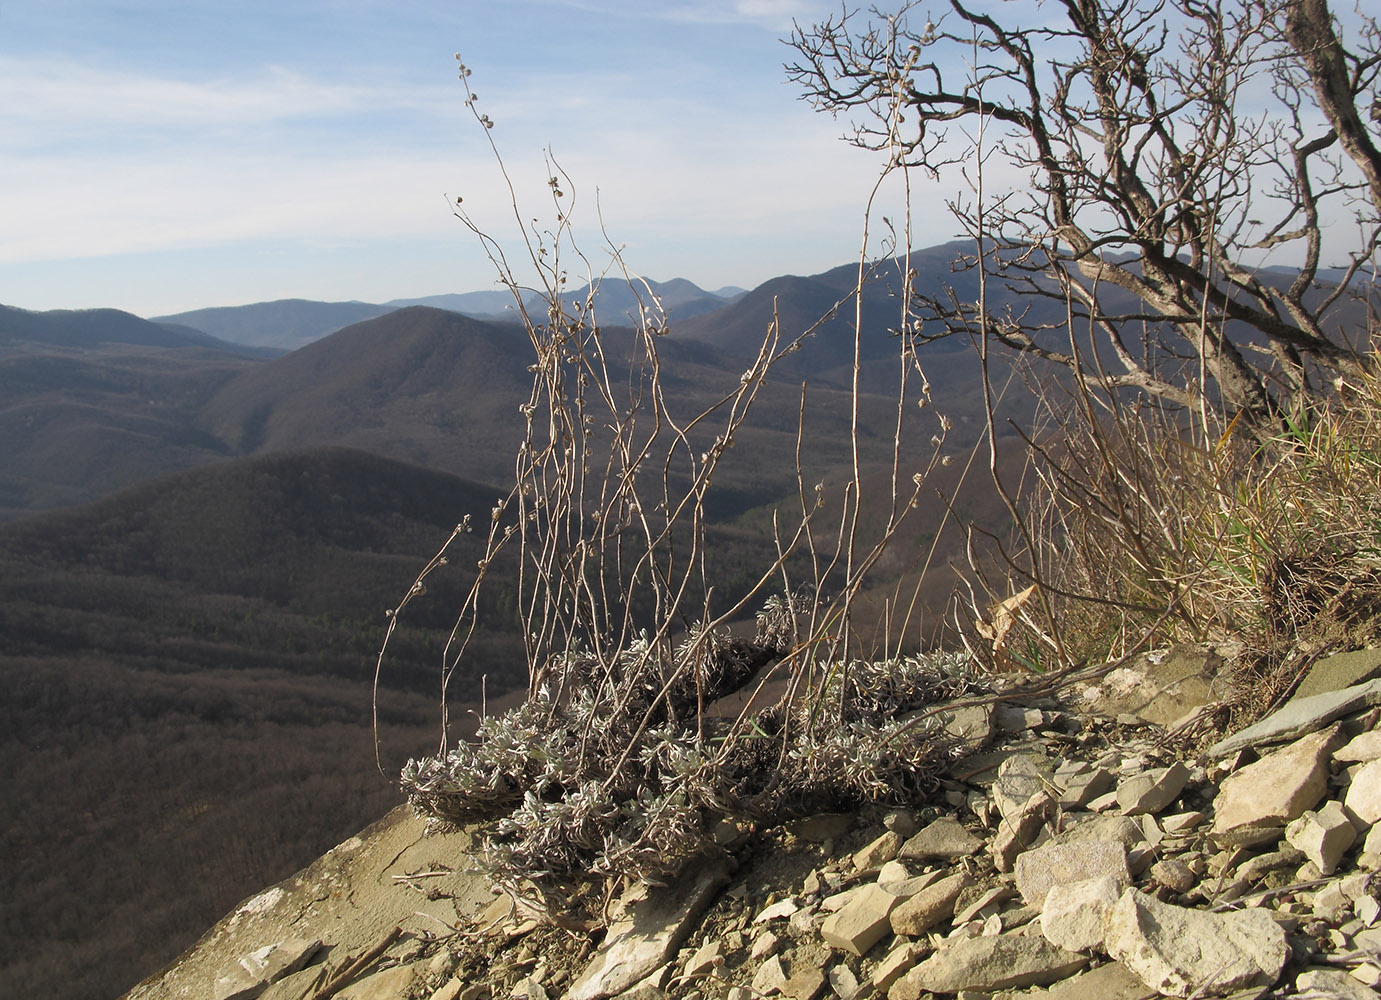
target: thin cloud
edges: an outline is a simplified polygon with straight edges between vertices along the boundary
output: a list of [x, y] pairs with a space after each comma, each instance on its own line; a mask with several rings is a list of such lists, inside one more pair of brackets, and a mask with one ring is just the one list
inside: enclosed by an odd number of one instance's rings
[[57, 65], [50, 61], [0, 57], [0, 120], [11, 143], [27, 133], [32, 141], [55, 134], [104, 133], [120, 129], [246, 128], [304, 119], [329, 118], [402, 109], [434, 114], [456, 103], [450, 88], [363, 86], [321, 82], [286, 68], [270, 67], [248, 76], [188, 80], [73, 64]]

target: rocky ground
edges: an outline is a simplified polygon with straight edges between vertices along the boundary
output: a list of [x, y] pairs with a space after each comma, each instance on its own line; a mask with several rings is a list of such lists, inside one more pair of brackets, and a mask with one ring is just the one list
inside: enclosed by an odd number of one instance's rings
[[542, 923], [466, 869], [469, 832], [427, 833], [425, 822], [402, 808], [296, 877], [245, 902], [168, 969], [131, 991], [129, 999], [311, 1000], [528, 1000], [824, 998], [1035, 997], [1134, 1000], [1155, 997], [1375, 997], [1381, 990], [1381, 838], [1381, 649], [1346, 654], [1316, 663], [1287, 704], [1258, 723], [1201, 750], [1187, 736], [1220, 696], [1217, 658], [1211, 651], [1185, 648], [1144, 657], [1054, 699], [994, 701], [947, 708], [946, 725], [973, 743], [932, 803], [919, 810], [818, 816], [773, 830], [725, 828], [723, 853], [692, 866], [675, 886], [630, 889], [611, 906], [608, 928], [593, 934]]

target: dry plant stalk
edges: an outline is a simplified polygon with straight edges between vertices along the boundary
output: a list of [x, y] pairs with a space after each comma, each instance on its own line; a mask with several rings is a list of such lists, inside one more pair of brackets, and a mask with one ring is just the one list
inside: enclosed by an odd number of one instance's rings
[[[666, 314], [649, 285], [633, 275], [610, 242], [611, 267], [598, 274], [571, 237], [572, 183], [549, 158], [553, 227], [526, 226], [509, 183], [523, 244], [522, 268], [536, 279], [527, 289], [501, 246], [456, 203], [455, 214], [481, 242], [513, 300], [534, 355], [532, 392], [520, 408], [526, 434], [515, 460], [514, 486], [492, 509], [477, 573], [442, 656], [443, 735], [437, 755], [406, 765], [402, 785], [416, 807], [447, 821], [490, 820], [482, 861], [496, 882], [552, 915], [599, 910], [598, 884], [620, 878], [661, 879], [713, 843], [713, 825], [721, 819], [772, 820], [818, 808], [911, 797], [932, 786], [956, 746], [930, 724], [906, 726], [908, 713], [976, 688], [962, 657], [893, 655], [879, 663], [860, 661], [854, 602], [942, 455], [944, 419], [931, 452], [918, 466], [902, 445], [916, 419], [910, 381], [920, 370], [910, 333], [900, 337], [898, 401], [885, 522], [870, 537], [861, 526], [865, 475], [857, 446], [839, 510], [830, 510], [824, 483], [809, 485], [800, 461], [807, 399], [803, 385], [797, 437], [795, 513], [777, 511], [773, 557], [743, 594], [719, 595], [706, 570], [708, 494], [775, 365], [804, 345], [819, 325], [789, 335], [774, 321], [738, 382], [702, 412], [680, 415], [666, 393], [659, 342], [669, 331]], [[480, 626], [480, 595], [492, 566], [505, 559], [516, 565], [529, 673], [526, 703], [510, 712], [481, 719], [475, 743], [449, 740], [444, 717], [448, 683]], [[641, 312], [631, 332], [605, 329], [596, 314], [596, 292], [602, 280], [621, 280], [636, 292]], [[857, 428], [861, 290], [876, 266], [860, 257], [858, 288], [832, 310], [855, 309], [853, 420]], [[444, 546], [393, 613], [378, 664], [402, 612], [446, 559]], [[762, 605], [754, 641], [731, 638], [726, 625]], [[507, 181], [507, 171], [461, 66], [467, 100]], [[578, 301], [566, 292], [571, 262], [586, 276], [589, 292]], [[908, 293], [913, 276], [903, 256], [898, 268]], [[721, 698], [741, 692], [740, 704], [725, 710]]]

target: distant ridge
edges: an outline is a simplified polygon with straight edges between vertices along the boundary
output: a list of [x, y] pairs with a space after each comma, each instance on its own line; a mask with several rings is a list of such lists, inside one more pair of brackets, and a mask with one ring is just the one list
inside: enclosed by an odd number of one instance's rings
[[[514, 296], [505, 289], [395, 299], [382, 304], [355, 301], [324, 302], [295, 298], [239, 306], [213, 307], [156, 317], [151, 323], [176, 326], [236, 344], [285, 351], [295, 350], [348, 326], [412, 306], [427, 306], [490, 321], [514, 322], [517, 318]], [[676, 279], [666, 282], [647, 281], [647, 285], [674, 319], [681, 320], [716, 310], [726, 305], [733, 296], [707, 292], [686, 279]], [[595, 283], [595, 303], [600, 322], [609, 325], [628, 325], [638, 317], [640, 303], [651, 306], [649, 291], [640, 284], [635, 291], [621, 278], [611, 278]], [[584, 303], [590, 293], [589, 284], [567, 294], [567, 303]], [[536, 292], [524, 297], [530, 309], [541, 310]]]
[[147, 320], [121, 310], [107, 309], [32, 311], [0, 304], [0, 346], [24, 343], [55, 347], [94, 348], [112, 344], [162, 348], [204, 348], [245, 356], [264, 356], [262, 352], [247, 350], [244, 345], [220, 339], [200, 330], [174, 324]]
[[155, 322], [180, 324], [235, 343], [291, 351], [343, 327], [393, 311], [398, 306], [373, 304], [358, 301], [323, 302], [294, 298], [239, 306], [206, 308], [156, 318]]

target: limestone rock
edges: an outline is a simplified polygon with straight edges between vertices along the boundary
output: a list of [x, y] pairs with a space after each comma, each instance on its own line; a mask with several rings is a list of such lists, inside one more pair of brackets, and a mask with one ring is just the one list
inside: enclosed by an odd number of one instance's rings
[[397, 966], [372, 974], [348, 986], [334, 995], [339, 1000], [396, 1000], [412, 984], [416, 977], [416, 973], [412, 966]]
[[700, 946], [691, 956], [683, 967], [682, 974], [686, 979], [694, 978], [710, 971], [723, 959], [724, 949], [721, 940], [710, 940]]
[[936, 718], [943, 731], [971, 749], [976, 749], [986, 743], [991, 736], [993, 711], [991, 705], [982, 704], [951, 708], [939, 708]]
[[235, 968], [216, 981], [215, 1000], [246, 1000], [262, 993], [267, 985], [274, 983], [301, 969], [321, 947], [320, 939], [289, 938], [279, 943], [262, 947], [241, 958]]
[[788, 979], [788, 972], [780, 956], [774, 955], [763, 962], [755, 974], [751, 984], [754, 995], [772, 995], [780, 992], [782, 987]]
[[1336, 969], [1307, 969], [1300, 972], [1295, 979], [1296, 992], [1301, 996], [1312, 996], [1334, 1000], [1376, 1000], [1376, 991], [1364, 985], [1347, 973]]
[[1156, 1000], [1159, 994], [1145, 986], [1133, 973], [1120, 963], [1108, 962], [1096, 968], [1085, 971], [1052, 986], [1046, 991], [1002, 995], [1002, 1000]]
[[1085, 698], [1091, 707], [1109, 717], [1130, 713], [1155, 724], [1170, 726], [1189, 712], [1220, 696], [1213, 688], [1223, 659], [1214, 650], [1204, 645], [1184, 644], [1137, 655], [1123, 667], [1109, 673], [1096, 688], [1086, 689]]
[[807, 966], [795, 972], [781, 985], [781, 994], [791, 1000], [816, 1000], [826, 990], [827, 980], [823, 970], [814, 966]]
[[1002, 818], [1016, 818], [1025, 808], [1029, 800], [1039, 793], [1047, 793], [1055, 789], [1053, 781], [1053, 767], [1046, 758], [1031, 753], [1020, 753], [1008, 757], [999, 765], [991, 796]]
[[1117, 790], [1117, 801], [1122, 812], [1129, 816], [1158, 813], [1179, 797], [1189, 777], [1189, 772], [1184, 764], [1177, 762], [1169, 767], [1156, 769], [1132, 776], [1119, 783]]
[[956, 818], [945, 816], [936, 820], [921, 830], [902, 845], [899, 856], [906, 859], [919, 860], [935, 859], [956, 860], [975, 853], [984, 843], [969, 832]]
[[820, 929], [821, 937], [831, 946], [861, 957], [891, 931], [889, 916], [902, 900], [875, 884], [870, 884], [852, 898], [844, 908], [826, 918]]
[[1381, 758], [1381, 730], [1372, 729], [1358, 735], [1334, 753], [1334, 760], [1348, 762], [1367, 762]]
[[1094, 816], [1067, 827], [1052, 839], [1052, 843], [1063, 845], [1078, 843], [1101, 842], [1120, 843], [1128, 853], [1145, 841], [1144, 829], [1136, 820], [1121, 816]]
[[1341, 858], [1356, 839], [1356, 830], [1344, 812], [1341, 804], [1331, 799], [1318, 812], [1308, 811], [1285, 827], [1285, 838], [1288, 843], [1299, 850], [1318, 867], [1322, 875], [1332, 874]]
[[907, 899], [939, 880], [942, 876], [942, 872], [938, 870], [929, 871], [917, 876], [897, 878], [885, 870], [879, 873], [878, 884], [883, 890], [902, 899]]
[[826, 976], [830, 988], [840, 1000], [853, 1000], [863, 992], [864, 986], [853, 972], [847, 965], [837, 964], [830, 968]]
[[886, 994], [890, 987], [894, 984], [921, 960], [925, 953], [925, 948], [919, 944], [903, 940], [892, 947], [874, 970], [871, 979], [871, 986], [881, 994]]
[[1285, 932], [1265, 911], [1254, 909], [1218, 914], [1165, 904], [1135, 889], [1127, 889], [1113, 910], [1106, 939], [1107, 953], [1130, 968], [1148, 987], [1172, 996], [1215, 994], [1248, 987], [1275, 985], [1289, 953]]
[[624, 915], [613, 923], [595, 956], [567, 993], [566, 1000], [592, 1000], [615, 995], [640, 981], [657, 967], [666, 963], [689, 933], [698, 917], [729, 878], [723, 865], [710, 864], [688, 874], [673, 889], [645, 897], [630, 905]]
[[900, 903], [890, 913], [890, 928], [897, 934], [912, 937], [918, 937], [937, 924], [953, 915], [955, 904], [961, 891], [971, 884], [970, 875], [961, 871], [929, 886]]
[[1296, 699], [1309, 697], [1318, 694], [1343, 690], [1381, 676], [1381, 649], [1365, 649], [1334, 654], [1316, 661], [1305, 674], [1294, 695]]
[[1219, 843], [1251, 845], [1272, 839], [1272, 829], [1277, 830], [1318, 804], [1327, 790], [1329, 754], [1338, 741], [1338, 727], [1332, 727], [1305, 737], [1233, 773], [1220, 784], [1212, 835]]
[[1170, 857], [1161, 860], [1153, 864], [1150, 871], [1151, 877], [1158, 883], [1178, 893], [1184, 893], [1189, 891], [1197, 881], [1193, 871], [1184, 862], [1177, 858]]
[[1105, 841], [1060, 842], [1056, 841], [1027, 852], [1019, 857], [1015, 869], [1016, 886], [1027, 905], [1043, 908], [1047, 894], [1053, 886], [1085, 881], [1110, 876], [1116, 880], [1120, 888], [1131, 884], [1126, 848], [1121, 843]]
[[855, 854], [853, 860], [855, 870], [862, 871], [879, 867], [883, 864], [896, 858], [904, 840], [899, 833], [889, 830]]
[[984, 992], [1050, 984], [1075, 973], [1087, 964], [1087, 958], [1060, 949], [1038, 936], [1009, 933], [954, 941], [915, 967], [898, 981], [888, 993], [889, 1000], [918, 1000], [929, 993], [956, 993], [969, 990]]
[[1372, 826], [1381, 820], [1381, 759], [1362, 765], [1353, 776], [1344, 801], [1347, 812], [1359, 822], [1364, 828]]
[[993, 842], [992, 851], [995, 866], [999, 872], [1008, 872], [1012, 870], [1020, 853], [1033, 844], [1054, 809], [1054, 801], [1045, 791], [1041, 790], [1032, 794], [1019, 809], [1003, 818]]
[[1080, 761], [1077, 766], [1067, 770], [1063, 768], [1056, 772], [1055, 779], [1060, 790], [1059, 803], [1063, 808], [1083, 808], [1092, 800], [1107, 793], [1113, 787], [1114, 775], [1107, 768], [1091, 766]]
[[1047, 893], [1040, 915], [1041, 932], [1052, 944], [1071, 952], [1102, 951], [1108, 923], [1125, 885], [1112, 875], [1106, 875], [1095, 879], [1053, 886]]

